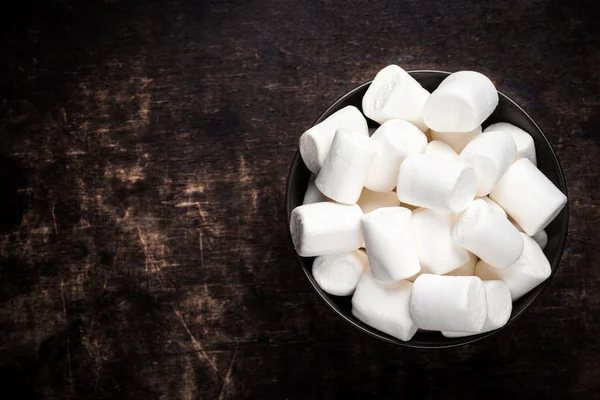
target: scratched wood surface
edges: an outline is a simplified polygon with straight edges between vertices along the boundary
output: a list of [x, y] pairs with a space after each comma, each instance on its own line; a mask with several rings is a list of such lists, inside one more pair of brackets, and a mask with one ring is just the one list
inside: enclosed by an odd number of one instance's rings
[[[122, 0], [90, 1], [6, 1], [2, 6], [0, 69], [0, 398], [223, 399], [386, 397], [416, 394], [422, 399], [543, 398], [600, 399], [600, 213], [598, 192], [600, 163], [600, 47], [599, 14], [595, 0], [391, 1], [168, 1]], [[532, 114], [551, 139], [565, 170], [571, 202], [569, 239], [558, 274], [528, 313], [502, 333], [474, 345], [444, 351], [420, 351], [389, 346], [357, 332], [332, 313], [313, 292], [295, 261], [283, 221], [284, 189], [287, 171], [301, 134], [331, 102], [391, 62], [409, 69], [430, 68], [447, 70], [474, 69], [485, 73]]]

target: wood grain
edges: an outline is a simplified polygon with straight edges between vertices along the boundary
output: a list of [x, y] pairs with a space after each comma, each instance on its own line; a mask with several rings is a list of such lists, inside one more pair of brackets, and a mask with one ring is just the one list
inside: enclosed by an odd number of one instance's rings
[[[0, 86], [0, 390], [27, 398], [181, 399], [394, 397], [415, 394], [424, 399], [543, 398], [600, 399], [600, 270], [599, 265], [600, 103], [600, 38], [598, 5], [592, 0], [399, 1], [165, 1], [83, 1], [3, 2]], [[318, 299], [303, 276], [287, 238], [283, 210], [286, 175], [300, 135], [331, 102], [391, 62], [409, 69], [479, 70], [526, 109], [548, 135], [559, 156], [568, 181], [571, 215], [568, 243], [558, 274], [528, 313], [502, 333], [480, 343], [451, 350], [419, 351], [389, 346], [352, 330]]]

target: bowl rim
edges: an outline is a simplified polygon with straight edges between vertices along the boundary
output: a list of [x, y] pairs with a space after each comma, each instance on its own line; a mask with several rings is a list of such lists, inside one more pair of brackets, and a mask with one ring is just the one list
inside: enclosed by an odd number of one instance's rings
[[[563, 212], [566, 212], [565, 231], [561, 236], [556, 257], [551, 266], [554, 266], [549, 277], [538, 286], [539, 290], [524, 305], [521, 310], [512, 315], [507, 324], [498, 329], [476, 335], [448, 339], [447, 343], [430, 345], [420, 342], [402, 341], [367, 325], [362, 325], [339, 310], [337, 306], [319, 286], [309, 270], [304, 264], [304, 258], [300, 256], [294, 251], [296, 258], [308, 280], [319, 296], [331, 310], [349, 324], [360, 331], [385, 342], [400, 346], [421, 349], [438, 349], [451, 348], [474, 343], [490, 336], [504, 329], [515, 321], [529, 309], [534, 302], [546, 288], [548, 284], [558, 270], [567, 241], [569, 220], [569, 197], [563, 169], [552, 145], [543, 131], [528, 113], [519, 105], [507, 95], [496, 89], [500, 97], [507, 101], [525, 116], [541, 134], [551, 153], [551, 158], [555, 160], [558, 171], [558, 182], [560, 187], [567, 199]], [[297, 149], [293, 158], [287, 177], [285, 195], [285, 213], [286, 229], [289, 242], [293, 245], [291, 234], [289, 230], [289, 219], [292, 211], [289, 206], [290, 185], [292, 174], [297, 168], [296, 164], [302, 163], [299, 149]], [[331, 110], [337, 108], [339, 103], [371, 84], [374, 80], [370, 80], [357, 86], [336, 99], [315, 121], [311, 126], [320, 123]], [[441, 74], [448, 76], [450, 72], [440, 70], [420, 69], [406, 71], [409, 75], [427, 73]]]

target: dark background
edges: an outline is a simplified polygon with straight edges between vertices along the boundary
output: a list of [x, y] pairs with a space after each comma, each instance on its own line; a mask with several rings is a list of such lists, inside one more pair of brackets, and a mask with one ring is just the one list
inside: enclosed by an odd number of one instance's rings
[[[0, 398], [260, 399], [365, 398], [413, 395], [423, 399], [600, 398], [600, 213], [598, 192], [600, 163], [600, 17], [596, 0], [316, 1], [281, 0], [211, 1], [3, 1], [0, 69]], [[288, 241], [283, 213], [285, 178], [300, 136], [331, 102], [391, 62], [408, 69], [479, 70], [532, 115], [549, 137], [561, 161], [568, 182], [571, 215], [568, 241], [558, 273], [537, 302], [520, 320], [492, 338], [454, 350], [422, 351], [391, 346], [355, 331], [325, 307], [303, 275]]]

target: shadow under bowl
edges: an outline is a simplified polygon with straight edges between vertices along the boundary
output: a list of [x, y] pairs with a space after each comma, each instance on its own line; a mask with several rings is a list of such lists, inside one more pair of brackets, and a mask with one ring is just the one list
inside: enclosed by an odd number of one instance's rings
[[[477, 341], [494, 334], [504, 328], [482, 334], [459, 338], [446, 338], [438, 332], [420, 331], [409, 341], [404, 342], [367, 325], [355, 318], [351, 312], [351, 296], [341, 297], [329, 295], [318, 286], [311, 272], [314, 258], [297, 257], [301, 266], [308, 279], [318, 294], [332, 310], [354, 327], [372, 336], [384, 341], [402, 346], [418, 348], [445, 348], [459, 346]], [[536, 150], [538, 167], [563, 193], [567, 194], [567, 189], [563, 173], [557, 157], [550, 143], [540, 128], [526, 112], [505, 94], [499, 92], [499, 103], [493, 114], [482, 124], [484, 128], [495, 122], [508, 122], [519, 127], [532, 135]], [[544, 251], [551, 265], [552, 275], [545, 281], [514, 303], [512, 313], [507, 325], [516, 320], [533, 303], [556, 272], [566, 242], [568, 222], [568, 201], [565, 207], [546, 229], [548, 236], [548, 243]], [[286, 223], [288, 227], [291, 213], [294, 208], [301, 205], [309, 181], [310, 173], [297, 151], [288, 176], [286, 192]], [[315, 123], [319, 123], [335, 112], [349, 105], [355, 106], [362, 111], [362, 99], [371, 82], [367, 82], [350, 91], [339, 99], [324, 112]], [[408, 71], [427, 91], [432, 91], [451, 73], [440, 71], [426, 70]], [[369, 128], [376, 128], [379, 124], [367, 118]]]

